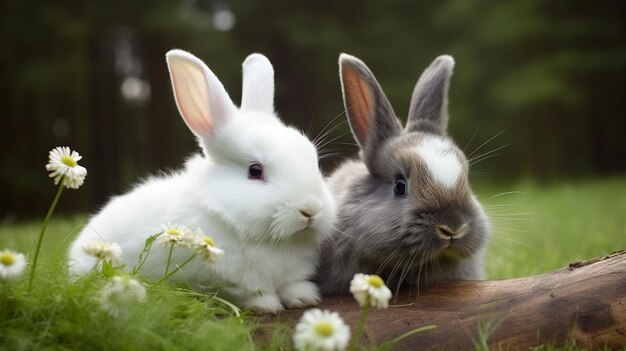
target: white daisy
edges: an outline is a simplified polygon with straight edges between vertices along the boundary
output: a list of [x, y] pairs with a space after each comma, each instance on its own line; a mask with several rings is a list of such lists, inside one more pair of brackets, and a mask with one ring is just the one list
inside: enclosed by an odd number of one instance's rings
[[23, 273], [26, 265], [26, 261], [24, 255], [20, 253], [6, 249], [0, 252], [0, 280], [9, 280], [14, 279], [20, 277]]
[[136, 303], [145, 301], [146, 295], [146, 291], [144, 286], [138, 281], [125, 274], [124, 276], [114, 276], [111, 281], [104, 286], [99, 296], [99, 300], [101, 308], [114, 318], [119, 317], [128, 312], [131, 307]]
[[61, 180], [64, 187], [77, 189], [82, 185], [87, 174], [86, 168], [79, 166], [77, 162], [82, 158], [76, 151], [71, 151], [69, 147], [57, 147], [49, 152], [49, 161], [45, 168], [52, 173], [48, 176], [54, 178], [54, 184], [58, 185]]
[[111, 264], [118, 265], [120, 262], [120, 258], [122, 251], [119, 245], [115, 243], [110, 244], [102, 241], [94, 241], [83, 246], [84, 252], [91, 256], [95, 257], [99, 260], [108, 260]]
[[160, 245], [168, 246], [173, 245], [183, 247], [190, 247], [195, 241], [190, 229], [182, 225], [169, 224], [167, 225], [162, 225], [162, 234], [159, 235], [156, 240]]
[[216, 245], [214, 241], [211, 237], [203, 235], [197, 235], [193, 246], [196, 251], [201, 255], [204, 260], [211, 263], [216, 261], [219, 257], [224, 254], [224, 251], [216, 247]]
[[314, 309], [310, 309], [304, 313], [295, 328], [295, 332], [293, 336], [294, 347], [298, 350], [333, 351], [345, 350], [348, 344], [350, 337], [350, 331], [348, 326], [346, 325], [337, 312], [331, 312], [326, 310]]
[[361, 306], [368, 304], [373, 307], [382, 308], [387, 308], [389, 300], [392, 294], [389, 288], [385, 284], [383, 280], [377, 275], [369, 275], [357, 273], [351, 282], [350, 287], [350, 291]]

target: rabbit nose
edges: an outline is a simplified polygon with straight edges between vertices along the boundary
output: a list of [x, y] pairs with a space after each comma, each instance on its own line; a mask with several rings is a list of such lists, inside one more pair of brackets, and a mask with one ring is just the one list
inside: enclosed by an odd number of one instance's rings
[[453, 229], [446, 225], [440, 224], [435, 226], [437, 234], [440, 238], [447, 240], [448, 239], [458, 239], [462, 237], [466, 234], [467, 230], [467, 224], [465, 223], [455, 229]]
[[319, 211], [314, 211], [310, 209], [300, 209], [300, 211], [301, 215], [308, 219], [314, 217], [317, 213]]
[[322, 210], [322, 206], [317, 199], [311, 197], [307, 197], [303, 201], [299, 203], [297, 207], [301, 215], [306, 219], [312, 219]]

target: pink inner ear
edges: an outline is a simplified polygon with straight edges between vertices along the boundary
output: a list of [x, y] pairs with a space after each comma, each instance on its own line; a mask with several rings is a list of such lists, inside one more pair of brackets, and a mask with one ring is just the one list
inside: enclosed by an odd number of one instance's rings
[[170, 67], [175, 97], [179, 111], [184, 120], [190, 129], [196, 134], [202, 136], [213, 134], [213, 122], [210, 113], [210, 108], [208, 98], [207, 83], [202, 68], [190, 62], [174, 59], [171, 63]]
[[342, 77], [344, 84], [344, 89], [348, 111], [347, 112], [352, 126], [359, 143], [363, 146], [367, 139], [372, 107], [372, 96], [370, 88], [367, 84], [355, 70], [348, 65], [344, 64]]

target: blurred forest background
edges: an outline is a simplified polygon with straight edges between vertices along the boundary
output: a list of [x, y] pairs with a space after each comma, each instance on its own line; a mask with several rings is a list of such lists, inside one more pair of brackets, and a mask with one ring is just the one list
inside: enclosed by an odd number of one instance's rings
[[[399, 116], [405, 119], [412, 89], [420, 73], [438, 54], [452, 54], [457, 61], [450, 92], [450, 133], [468, 154], [487, 141], [474, 155], [492, 151], [474, 170], [479, 181], [504, 182], [528, 178], [543, 181], [624, 174], [626, 170], [625, 118], [626, 2], [609, 0], [515, 0], [503, 2], [480, 0], [407, 1], [382, 1], [194, 0], [135, 0], [84, 1], [3, 0], [0, 5], [0, 83], [1, 129], [0, 219], [41, 217], [55, 192], [44, 168], [50, 148], [65, 144], [80, 152], [89, 174], [83, 189], [66, 193], [62, 211], [93, 212], [111, 195], [125, 191], [141, 177], [179, 166], [198, 146], [176, 111], [164, 58], [166, 50], [180, 47], [202, 58], [224, 84], [235, 103], [240, 103], [242, 60], [251, 52], [263, 52], [276, 66], [276, 109], [286, 121], [315, 135], [343, 111], [337, 63], [339, 53], [346, 52], [360, 57], [373, 70]], [[356, 153], [344, 115], [331, 123], [339, 126], [332, 137], [340, 137], [329, 148], [342, 153], [324, 161], [323, 167], [328, 173], [341, 158]]]

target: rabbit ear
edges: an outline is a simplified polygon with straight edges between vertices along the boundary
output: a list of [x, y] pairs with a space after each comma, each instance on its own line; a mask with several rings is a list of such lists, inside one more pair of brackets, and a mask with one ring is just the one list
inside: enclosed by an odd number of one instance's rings
[[211, 137], [214, 133], [216, 128], [220, 128], [228, 119], [233, 117], [237, 110], [224, 88], [218, 79], [202, 61], [191, 54], [181, 50], [171, 50], [166, 54], [166, 58], [177, 106], [181, 115], [188, 126], [196, 135], [203, 137]]
[[255, 53], [248, 56], [243, 63], [243, 83], [241, 109], [245, 111], [260, 111], [270, 113], [274, 113], [274, 70], [269, 60], [263, 55]]
[[391, 137], [397, 135], [401, 132], [401, 125], [383, 91], [372, 73], [362, 61], [355, 57], [342, 53], [339, 60], [340, 72], [344, 103], [349, 123], [356, 140], [364, 151], [366, 159], [376, 151], [382, 143]]
[[449, 83], [454, 65], [454, 60], [451, 56], [443, 55], [436, 58], [427, 69], [423, 72], [416, 85], [413, 92], [409, 111], [407, 127], [407, 131], [417, 131], [433, 133], [440, 135], [446, 135], [448, 120], [448, 113], [447, 104]]

